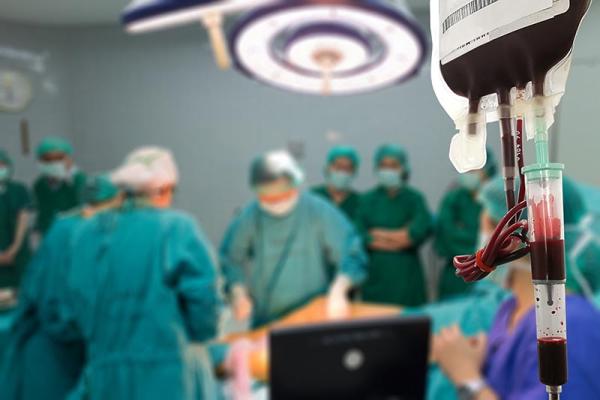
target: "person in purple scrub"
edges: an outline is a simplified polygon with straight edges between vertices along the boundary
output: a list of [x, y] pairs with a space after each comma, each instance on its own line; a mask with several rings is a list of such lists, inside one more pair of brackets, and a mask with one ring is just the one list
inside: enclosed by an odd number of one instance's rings
[[[487, 335], [481, 334], [475, 337], [466, 337], [457, 326], [444, 329], [434, 339], [432, 356], [455, 386], [460, 400], [546, 400], [548, 396], [545, 386], [539, 382], [534, 295], [529, 258], [525, 257], [501, 268], [496, 273], [496, 279], [501, 279], [513, 295], [498, 310], [492, 328]], [[600, 380], [596, 377], [600, 368], [600, 312], [586, 298], [569, 293], [567, 300], [568, 361], [569, 379], [563, 390], [563, 399], [600, 399]], [[484, 208], [481, 218], [482, 237], [489, 236], [506, 211], [503, 201], [503, 188], [501, 179], [496, 179], [485, 186], [481, 196]]]

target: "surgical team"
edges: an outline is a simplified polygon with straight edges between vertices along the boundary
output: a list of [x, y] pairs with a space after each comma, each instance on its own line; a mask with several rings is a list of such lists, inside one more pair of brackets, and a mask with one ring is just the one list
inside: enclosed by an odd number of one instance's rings
[[[219, 348], [210, 344], [221, 333], [223, 312], [229, 305], [234, 318], [260, 328], [324, 295], [329, 319], [344, 319], [353, 300], [401, 306], [403, 315], [428, 314], [435, 323], [427, 397], [431, 399], [455, 399], [466, 384], [480, 383], [477, 399], [544, 399], [546, 390], [537, 380], [534, 303], [528, 260], [517, 260], [480, 283], [468, 285], [455, 276], [451, 260], [456, 254], [473, 254], [507, 211], [492, 152], [484, 169], [461, 175], [449, 188], [435, 217], [429, 209], [424, 194], [410, 184], [411, 168], [408, 154], [400, 145], [380, 145], [372, 159], [376, 185], [364, 194], [353, 190], [353, 181], [362, 163], [356, 150], [342, 145], [331, 149], [324, 165], [324, 184], [304, 190], [305, 176], [297, 161], [286, 151], [270, 151], [256, 158], [250, 166], [249, 183], [255, 195], [232, 220], [216, 252], [192, 216], [171, 209], [180, 174], [171, 151], [157, 147], [135, 149], [118, 168], [103, 175], [87, 176], [76, 167], [72, 146], [61, 138], [45, 138], [36, 151], [40, 174], [31, 190], [12, 178], [14, 171], [10, 155], [0, 149], [0, 288], [18, 288], [16, 313], [0, 360], [1, 399], [219, 399], [223, 394], [213, 371], [224, 360]], [[573, 373], [564, 393], [567, 399], [600, 398], [600, 383], [593, 377], [600, 366], [600, 246], [596, 240], [598, 220], [586, 202], [586, 193], [576, 182], [565, 180], [565, 214], [570, 292], [568, 298], [569, 360]], [[441, 268], [434, 303], [430, 301], [422, 256], [429, 238]]]

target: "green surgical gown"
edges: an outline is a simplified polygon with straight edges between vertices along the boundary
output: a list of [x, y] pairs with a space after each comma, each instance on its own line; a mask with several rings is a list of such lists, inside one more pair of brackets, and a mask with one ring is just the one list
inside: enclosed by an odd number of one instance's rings
[[[227, 287], [231, 288], [237, 284], [246, 285], [254, 302], [253, 326], [259, 326], [277, 319], [308, 302], [316, 296], [325, 294], [336, 274], [346, 275], [354, 284], [359, 284], [366, 278], [366, 258], [359, 235], [349, 220], [329, 202], [311, 193], [302, 193], [295, 209], [286, 217], [274, 217], [261, 210], [257, 201], [251, 202], [231, 224], [221, 245], [221, 256]], [[329, 266], [334, 266], [335, 270], [331, 271]]]
[[75, 398], [127, 400], [178, 399], [213, 399], [215, 395], [211, 364], [203, 347], [194, 344], [212, 339], [217, 333], [219, 316], [222, 306], [214, 255], [204, 235], [191, 217], [178, 212], [139, 206], [127, 206], [123, 209], [101, 213], [84, 224], [70, 242], [65, 277], [64, 301], [56, 312], [65, 332], [80, 334], [86, 344], [87, 363]]
[[356, 191], [350, 190], [346, 198], [339, 204], [335, 203], [332, 198], [330, 193], [326, 185], [313, 187], [312, 191], [317, 194], [328, 200], [338, 207], [350, 220], [354, 221], [356, 216], [356, 212], [358, 208], [360, 195]]
[[466, 283], [460, 278], [455, 275], [455, 269], [453, 265], [453, 258], [458, 255], [472, 254], [476, 249], [479, 232], [480, 217], [482, 206], [477, 202], [474, 193], [464, 188], [460, 187], [450, 190], [443, 198], [436, 223], [434, 247], [437, 254], [444, 259], [444, 265], [440, 279], [438, 293], [439, 299], [443, 300], [466, 292], [473, 286]]
[[66, 258], [65, 247], [74, 231], [83, 223], [84, 219], [79, 213], [59, 218], [47, 234], [27, 269], [19, 295], [19, 304], [11, 331], [7, 352], [2, 368], [0, 384], [7, 399], [34, 400], [40, 399], [53, 400], [63, 400], [76, 385], [84, 364], [84, 346], [81, 340], [72, 340], [56, 329], [53, 309], [61, 297], [64, 284], [61, 272]]
[[410, 248], [400, 251], [390, 252], [370, 250], [369, 276], [362, 288], [363, 299], [368, 302], [383, 303], [410, 306], [422, 305], [427, 300], [424, 273], [419, 255], [419, 248], [429, 236], [432, 228], [432, 218], [423, 195], [411, 187], [404, 187], [394, 195], [390, 195], [387, 190], [381, 187], [377, 187], [364, 195], [361, 199], [356, 220], [356, 224], [367, 245], [372, 240], [368, 231], [375, 229], [407, 229], [413, 244]]
[[59, 213], [65, 212], [81, 206], [83, 202], [82, 197], [86, 179], [83, 173], [77, 172], [70, 181], [59, 182], [55, 182], [43, 176], [38, 178], [34, 184], [33, 191], [35, 206], [37, 210], [37, 214], [36, 229], [45, 234], [48, 230]]
[[[28, 210], [31, 206], [31, 201], [29, 193], [27, 189], [24, 185], [13, 181], [9, 181], [0, 187], [0, 252], [7, 250], [13, 243], [18, 220], [20, 212]], [[18, 287], [21, 280], [22, 275], [30, 257], [29, 241], [26, 237], [12, 264], [7, 266], [0, 266], [0, 288], [5, 287]]]

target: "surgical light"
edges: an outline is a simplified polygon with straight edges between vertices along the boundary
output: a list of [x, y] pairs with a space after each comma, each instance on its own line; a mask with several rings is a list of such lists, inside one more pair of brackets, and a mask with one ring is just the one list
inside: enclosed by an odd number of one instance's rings
[[427, 44], [424, 33], [405, 7], [390, 2], [345, 0], [295, 0], [272, 3], [253, 10], [239, 20], [230, 34], [230, 46], [235, 65], [242, 73], [262, 83], [295, 92], [325, 95], [345, 95], [370, 91], [394, 85], [408, 80], [416, 75], [426, 60]]

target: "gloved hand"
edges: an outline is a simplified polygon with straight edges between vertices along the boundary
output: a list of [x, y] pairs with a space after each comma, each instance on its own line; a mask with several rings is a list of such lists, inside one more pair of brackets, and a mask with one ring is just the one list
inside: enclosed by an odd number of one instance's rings
[[235, 319], [239, 321], [247, 320], [251, 316], [253, 308], [253, 303], [245, 287], [238, 285], [232, 289], [232, 296], [233, 314]]
[[349, 317], [350, 313], [350, 303], [348, 299], [348, 294], [352, 286], [351, 280], [346, 275], [339, 275], [332, 284], [329, 290], [327, 300], [327, 317], [332, 320], [337, 320]]

